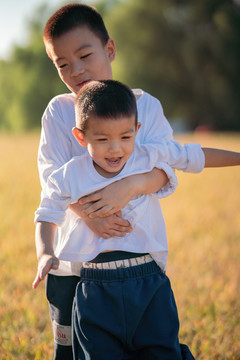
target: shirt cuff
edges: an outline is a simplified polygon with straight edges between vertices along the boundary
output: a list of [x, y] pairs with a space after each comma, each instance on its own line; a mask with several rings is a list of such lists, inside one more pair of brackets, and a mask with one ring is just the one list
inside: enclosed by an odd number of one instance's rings
[[163, 170], [166, 174], [168, 176], [168, 180], [169, 180], [167, 184], [154, 194], [155, 195], [159, 198], [164, 198], [170, 195], [175, 192], [176, 188], [178, 184], [178, 181], [174, 171], [169, 165], [165, 163], [160, 162], [154, 167], [156, 167]]
[[200, 144], [196, 143], [194, 144], [185, 144], [184, 146], [187, 152], [187, 157], [188, 161], [186, 169], [185, 168], [184, 172], [195, 173], [199, 173], [204, 169], [205, 165], [205, 156]]
[[35, 213], [34, 221], [35, 225], [37, 222], [46, 222], [53, 223], [59, 226], [61, 226], [63, 223], [65, 219], [65, 212], [54, 210], [53, 209], [49, 211], [49, 209], [47, 209], [39, 208]]

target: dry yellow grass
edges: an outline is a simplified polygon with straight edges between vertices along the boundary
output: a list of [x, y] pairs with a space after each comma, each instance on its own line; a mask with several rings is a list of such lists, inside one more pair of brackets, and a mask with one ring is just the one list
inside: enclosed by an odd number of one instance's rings
[[[175, 195], [161, 201], [167, 225], [170, 252], [168, 266], [168, 274], [171, 280], [178, 306], [181, 325], [180, 340], [188, 344], [198, 360], [240, 360], [240, 302], [239, 298], [240, 276], [239, 262], [240, 254], [240, 167], [221, 169], [208, 169], [198, 175], [178, 173], [179, 185]], [[0, 342], [1, 346], [0, 359], [11, 360], [51, 359], [53, 354], [51, 327], [45, 295], [44, 285], [40, 286], [36, 292], [31, 289], [31, 284], [35, 274], [36, 266], [33, 215], [41, 197], [36, 162], [39, 134], [20, 135], [0, 135], [0, 264], [1, 279], [0, 292]], [[239, 134], [225, 135], [213, 135], [183, 136], [179, 137], [180, 142], [200, 142], [202, 145], [220, 147], [240, 151]]]
[[[168, 274], [171, 279], [177, 302], [181, 324], [180, 339], [188, 344], [194, 353], [197, 360], [217, 359], [226, 360], [240, 360], [240, 302], [239, 298], [240, 278], [240, 269], [239, 265], [240, 251], [240, 167], [231, 167], [233, 168], [206, 169], [199, 175], [178, 173], [179, 186], [175, 194], [162, 202], [163, 211], [166, 219], [170, 252], [168, 266]], [[217, 147], [240, 151], [240, 136], [237, 134], [233, 136], [214, 135], [183, 136], [178, 138], [180, 142], [198, 142], [207, 147]]]

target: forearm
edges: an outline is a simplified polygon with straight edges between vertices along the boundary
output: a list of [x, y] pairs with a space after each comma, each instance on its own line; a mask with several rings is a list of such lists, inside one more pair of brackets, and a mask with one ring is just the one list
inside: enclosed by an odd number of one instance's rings
[[151, 172], [147, 173], [132, 175], [117, 181], [98, 191], [92, 194], [79, 199], [79, 202], [81, 205], [88, 204], [88, 207], [82, 212], [83, 216], [89, 216], [90, 218], [101, 217], [105, 217], [114, 214], [125, 207], [131, 199], [135, 196], [143, 194], [149, 194], [154, 193], [158, 191], [168, 183], [168, 178], [164, 171], [157, 168], [154, 168]]
[[137, 195], [144, 194], [150, 194], [154, 193], [158, 191], [168, 183], [168, 178], [166, 174], [163, 170], [156, 168], [153, 169], [153, 170], [147, 173], [133, 175], [121, 180], [121, 181], [125, 181], [127, 185], [128, 193], [130, 194], [131, 198]]
[[36, 225], [35, 235], [36, 251], [38, 260], [44, 255], [54, 255], [54, 241], [56, 230], [57, 225], [53, 224], [54, 223], [42, 222], [38, 222]]
[[230, 151], [211, 148], [202, 148], [203, 151], [205, 156], [205, 168], [210, 167], [218, 167], [235, 166], [240, 165], [240, 152], [236, 152]]
[[52, 269], [57, 270], [59, 265], [59, 260], [55, 257], [54, 252], [54, 247], [53, 247], [56, 228], [56, 224], [45, 222], [38, 222], [36, 226], [36, 230], [35, 237], [37, 254], [38, 262], [38, 267], [36, 275], [32, 285], [33, 288], [36, 289], [41, 281], [45, 278], [46, 274]]

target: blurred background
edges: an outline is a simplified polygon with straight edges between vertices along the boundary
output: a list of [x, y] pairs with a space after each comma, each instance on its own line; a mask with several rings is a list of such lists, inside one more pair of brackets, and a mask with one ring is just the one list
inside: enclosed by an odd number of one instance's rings
[[[175, 131], [201, 129], [228, 131], [240, 130], [239, 108], [240, 92], [240, 0], [203, 0], [199, 1], [181, 0], [102, 0], [83, 2], [96, 6], [103, 16], [111, 37], [115, 40], [117, 48], [117, 58], [113, 64], [114, 78], [122, 81], [134, 88], [141, 88], [159, 98], [162, 103], [165, 113]], [[50, 99], [57, 94], [68, 91], [59, 79], [53, 65], [46, 55], [42, 40], [42, 31], [48, 17], [60, 6], [71, 2], [67, 1], [53, 0], [45, 3], [41, 0], [27, 0], [23, 2], [9, 0], [0, 4], [0, 27], [1, 31], [0, 54], [0, 130], [23, 131], [40, 128], [41, 116]]]

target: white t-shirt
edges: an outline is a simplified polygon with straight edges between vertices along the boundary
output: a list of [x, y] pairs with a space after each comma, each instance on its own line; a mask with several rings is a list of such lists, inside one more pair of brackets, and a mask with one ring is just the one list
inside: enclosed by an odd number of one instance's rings
[[167, 243], [166, 230], [164, 221], [159, 221], [159, 214], [161, 214], [161, 210], [158, 198], [167, 196], [175, 190], [177, 183], [177, 179], [173, 169], [167, 164], [162, 162], [161, 159], [169, 158], [169, 162], [176, 162], [178, 158], [182, 158], [181, 153], [172, 141], [171, 145], [167, 146], [163, 143], [155, 146], [136, 145], [133, 152], [120, 173], [116, 176], [112, 178], [105, 178], [96, 171], [91, 158], [88, 153], [75, 157], [59, 169], [54, 172], [49, 176], [48, 181], [47, 193], [42, 198], [41, 204], [35, 214], [35, 222], [40, 221], [45, 221], [54, 223], [60, 226], [64, 224], [66, 212], [70, 204], [74, 203], [81, 197], [93, 192], [127, 176], [151, 171], [155, 167], [159, 168], [164, 170], [168, 176], [169, 180], [168, 184], [157, 193], [157, 196], [147, 195], [140, 195], [132, 199], [122, 210], [122, 216], [130, 222], [133, 228], [132, 232], [123, 237], [117, 237], [106, 239], [99, 237], [95, 234], [87, 227], [82, 219], [76, 216], [70, 220], [71, 226], [67, 218], [68, 225], [73, 231], [66, 233], [65, 228], [60, 233], [58, 243], [54, 253], [59, 259], [74, 262], [82, 262], [91, 260], [103, 251], [110, 250], [117, 250], [142, 253], [158, 252], [159, 264], [164, 271], [166, 269], [167, 253]]
[[[85, 147], [81, 147], [72, 134], [72, 129], [75, 125], [74, 101], [75, 99], [75, 94], [64, 94], [56, 97], [50, 102], [42, 118], [42, 129], [38, 157], [39, 172], [41, 184], [43, 189], [48, 189], [47, 181], [48, 177], [53, 171], [58, 169], [73, 157], [83, 154], [87, 151]], [[172, 130], [163, 113], [162, 107], [159, 101], [155, 98], [141, 90], [133, 91], [141, 97], [137, 100], [138, 114], [138, 119], [142, 125], [136, 136], [136, 144], [150, 144], [152, 145], [161, 143], [164, 139], [168, 140], [172, 139]], [[177, 169], [189, 172], [199, 172], [203, 169], [205, 160], [201, 147], [197, 144], [189, 144], [184, 146], [184, 150], [185, 154], [184, 161], [178, 163], [176, 167]], [[71, 219], [77, 218], [75, 214], [67, 209], [67, 220], [58, 230], [55, 243], [57, 249], [62, 230], [68, 238], [74, 230], [71, 225]], [[50, 272], [58, 275], [79, 275], [74, 269], [74, 263], [67, 261], [60, 261], [60, 266], [58, 270]], [[161, 210], [158, 219], [159, 223], [165, 224]]]

